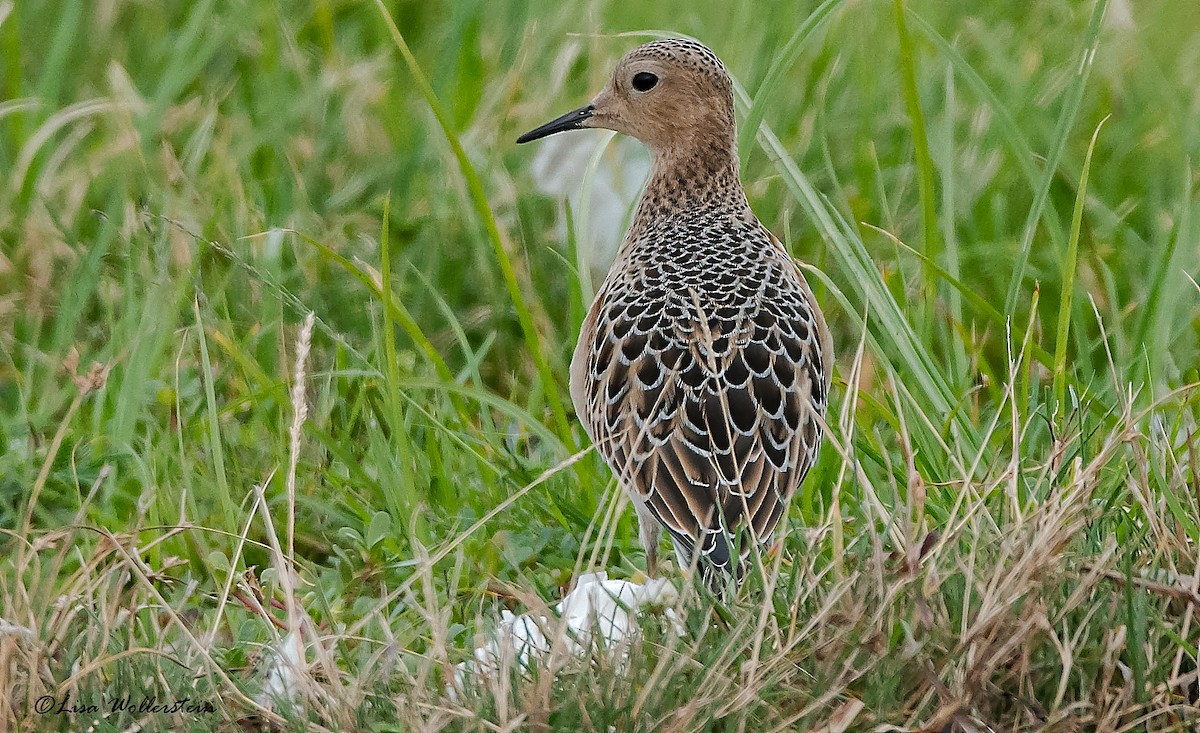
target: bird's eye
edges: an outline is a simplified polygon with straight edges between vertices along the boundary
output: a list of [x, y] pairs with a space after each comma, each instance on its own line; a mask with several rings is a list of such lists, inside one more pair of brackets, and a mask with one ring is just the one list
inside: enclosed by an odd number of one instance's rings
[[637, 72], [632, 79], [632, 85], [637, 91], [644, 92], [648, 91], [658, 84], [659, 79], [657, 75], [649, 72]]

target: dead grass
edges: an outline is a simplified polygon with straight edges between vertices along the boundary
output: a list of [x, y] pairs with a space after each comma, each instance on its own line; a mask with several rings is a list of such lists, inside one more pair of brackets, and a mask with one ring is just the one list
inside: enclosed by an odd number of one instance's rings
[[[453, 602], [438, 577], [462, 572], [461, 545], [481, 523], [443, 547], [417, 548], [409, 582], [379, 591], [381, 599], [349, 627], [332, 626], [311, 616], [316, 575], [292, 556], [287, 529], [295, 504], [291, 488], [274, 511], [256, 486], [237, 546], [249, 545], [252, 524], [267, 541], [276, 594], [265, 594], [253, 570], [227, 573], [217, 603], [206, 603], [196, 581], [181, 589], [170, 572], [176, 557], [147, 562], [155, 547], [180, 534], [211, 531], [188, 519], [168, 528], [138, 524], [122, 535], [100, 530], [100, 541], [80, 541], [98, 530], [78, 525], [51, 531], [27, 529], [12, 536], [19, 544], [15, 573], [0, 577], [5, 616], [0, 638], [0, 716], [9, 729], [37, 728], [48, 720], [32, 711], [41, 695], [83, 701], [123, 683], [178, 696], [181, 684], [221, 702], [218, 718], [244, 726], [342, 730], [389, 721], [406, 730], [616, 729], [679, 730], [1071, 731], [1190, 730], [1196, 725], [1196, 663], [1188, 651], [1200, 591], [1195, 544], [1162, 506], [1168, 493], [1195, 507], [1191, 433], [1178, 445], [1142, 427], [1171, 413], [1170, 403], [1136, 414], [1126, 403], [1090, 456], [1063, 459], [1084, 437], [1064, 434], [1049, 455], [997, 462], [995, 470], [974, 466], [952, 486], [959, 499], [948, 519], [935, 529], [915, 504], [890, 514], [868, 500], [851, 533], [835, 508], [812, 527], [794, 531], [754, 588], [719, 610], [686, 583], [676, 607], [688, 630], [681, 637], [649, 616], [626, 667], [600, 651], [585, 661], [572, 656], [559, 627], [546, 663], [531, 672], [508, 659], [498, 671], [452, 691], [453, 667], [470, 651], [455, 644]], [[233, 670], [212, 651], [231, 642], [227, 628], [235, 617], [257, 625], [274, 639]], [[885, 487], [870, 485], [851, 448], [846, 448], [843, 493], [883, 494]], [[293, 384], [304, 382], [311, 317], [299, 334]], [[1015, 470], [1025, 482], [1025, 495], [1043, 497], [1011, 507], [1004, 494]], [[536, 593], [517, 587], [511, 597], [530, 611], [551, 615]], [[1115, 489], [1142, 507], [1106, 504], [1104, 494]], [[290, 456], [300, 450], [302, 419], [292, 421]], [[291, 391], [297, 417], [307, 409], [303, 388]], [[836, 425], [833, 438], [845, 448], [855, 437]], [[1109, 534], [1109, 528], [1143, 533], [1142, 542]], [[71, 728], [90, 726], [89, 714], [67, 716]], [[601, 537], [616, 530], [610, 513], [596, 529]], [[1162, 469], [1165, 486], [1150, 486], [1150, 467]], [[277, 699], [257, 690], [271, 673]], [[180, 714], [171, 725], [196, 726], [198, 718]], [[477, 616], [478, 635], [495, 621]], [[1146, 513], [1132, 523], [1126, 515], [1139, 507]], [[80, 381], [82, 395], [94, 382]]]

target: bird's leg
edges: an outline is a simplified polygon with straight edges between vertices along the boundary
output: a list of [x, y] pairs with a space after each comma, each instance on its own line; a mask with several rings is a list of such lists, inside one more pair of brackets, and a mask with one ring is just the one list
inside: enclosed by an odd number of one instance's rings
[[634, 504], [639, 523], [639, 539], [645, 551], [646, 561], [646, 573], [648, 577], [655, 577], [657, 573], [657, 558], [661, 527], [659, 523], [644, 503], [634, 500]]
[[660, 529], [657, 522], [650, 518], [639, 517], [639, 539], [645, 550], [646, 562], [646, 573], [648, 577], [655, 577], [657, 573], [657, 554], [660, 535]]

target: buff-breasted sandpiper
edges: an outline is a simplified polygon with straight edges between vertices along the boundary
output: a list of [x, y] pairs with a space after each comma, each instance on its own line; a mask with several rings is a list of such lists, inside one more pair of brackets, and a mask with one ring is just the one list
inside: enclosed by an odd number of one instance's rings
[[834, 359], [829, 331], [806, 280], [781, 243], [752, 213], [739, 178], [732, 81], [719, 57], [699, 42], [670, 39], [644, 44], [622, 58], [606, 86], [591, 102], [519, 137], [519, 144], [566, 130], [604, 127], [643, 141], [652, 154], [651, 173], [622, 246], [584, 321], [570, 368], [570, 396], [587, 432], [628, 493], [637, 512], [649, 572], [653, 575], [660, 527], [667, 529], [682, 567], [694, 563], [714, 588], [741, 577], [749, 551], [772, 542], [791, 499], [819, 454]]

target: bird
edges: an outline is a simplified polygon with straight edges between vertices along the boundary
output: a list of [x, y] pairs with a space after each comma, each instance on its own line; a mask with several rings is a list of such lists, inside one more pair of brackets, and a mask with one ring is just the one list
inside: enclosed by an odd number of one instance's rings
[[742, 584], [751, 552], [772, 548], [789, 504], [817, 458], [824, 433], [834, 355], [830, 330], [798, 263], [752, 211], [740, 180], [732, 79], [717, 54], [696, 40], [660, 39], [639, 46], [622, 57], [604, 88], [588, 103], [518, 137], [519, 145], [564, 131], [593, 128], [612, 130], [639, 140], [651, 153], [650, 173], [621, 246], [584, 319], [569, 369], [570, 398], [587, 434], [632, 501], [649, 576], [655, 576], [661, 530], [670, 536], [680, 568], [695, 569], [715, 592]]

